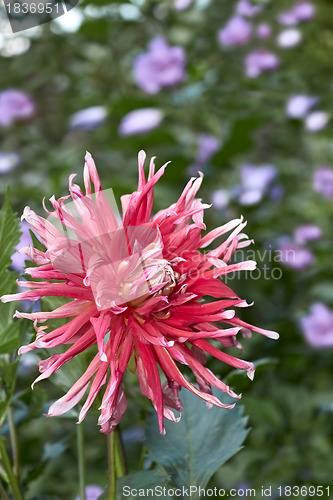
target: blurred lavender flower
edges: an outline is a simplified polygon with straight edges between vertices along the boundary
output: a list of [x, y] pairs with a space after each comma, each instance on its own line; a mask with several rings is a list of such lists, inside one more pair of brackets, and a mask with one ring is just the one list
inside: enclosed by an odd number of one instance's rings
[[258, 25], [256, 29], [256, 34], [259, 39], [266, 40], [270, 38], [271, 36], [271, 28], [269, 24], [265, 23], [262, 23]]
[[314, 5], [310, 2], [306, 0], [301, 0], [294, 5], [291, 9], [282, 13], [278, 17], [278, 21], [282, 24], [287, 26], [291, 26], [296, 25], [301, 22], [310, 21], [314, 17], [315, 13], [315, 9]]
[[21, 236], [18, 244], [14, 253], [11, 257], [11, 265], [16, 272], [21, 273], [25, 266], [25, 262], [28, 258], [26, 254], [18, 252], [18, 250], [33, 244], [29, 231], [30, 227], [26, 221], [20, 222]]
[[301, 0], [294, 5], [293, 10], [294, 14], [298, 21], [302, 22], [309, 21], [314, 17], [315, 13], [315, 7], [313, 3], [309, 1], [305, 0]]
[[268, 193], [270, 198], [275, 201], [280, 201], [284, 197], [285, 191], [282, 185], [277, 184], [272, 186]]
[[293, 28], [295, 29], [289, 29], [282, 31], [279, 35], [277, 39], [277, 44], [282, 48], [291, 48], [299, 44], [302, 38], [302, 36], [300, 30]]
[[263, 7], [259, 5], [254, 5], [248, 0], [240, 0], [237, 4], [236, 9], [236, 13], [241, 16], [249, 17], [253, 17], [257, 15], [258, 13], [262, 11]]
[[230, 19], [224, 28], [219, 31], [218, 36], [219, 41], [221, 45], [226, 46], [232, 46], [241, 45], [247, 43], [251, 37], [252, 27], [251, 23], [250, 23], [241, 17], [237, 16]]
[[326, 127], [327, 124], [329, 120], [329, 114], [323, 111], [314, 111], [308, 115], [305, 121], [305, 125], [306, 129], [310, 132], [316, 132], [321, 130]]
[[[88, 485], [86, 488], [86, 500], [98, 500], [104, 491], [103, 489], [98, 486], [92, 485]], [[80, 500], [80, 498], [78, 495], [75, 500]]]
[[272, 165], [264, 165], [260, 166], [248, 165], [243, 165], [241, 168], [241, 191], [239, 197], [239, 202], [243, 205], [253, 205], [259, 202], [262, 198], [270, 185], [277, 175], [277, 169]]
[[245, 61], [245, 72], [247, 76], [251, 78], [255, 78], [259, 76], [263, 72], [267, 72], [274, 71], [279, 65], [279, 59], [275, 54], [264, 49], [258, 49], [251, 52], [246, 56]]
[[208, 134], [201, 134], [198, 139], [198, 147], [195, 160], [193, 164], [188, 167], [187, 171], [189, 175], [193, 176], [197, 175], [200, 170], [204, 171], [206, 164], [210, 159], [219, 149], [221, 145], [221, 141], [215, 136]]
[[198, 145], [197, 157], [196, 158], [197, 163], [203, 164], [209, 161], [212, 156], [219, 150], [221, 143], [219, 139], [215, 136], [208, 134], [203, 134], [199, 136]]
[[105, 122], [107, 115], [107, 109], [103, 106], [94, 106], [79, 111], [73, 114], [70, 119], [70, 129], [78, 129], [90, 131], [96, 128]]
[[326, 167], [322, 167], [317, 169], [313, 177], [313, 189], [317, 192], [323, 195], [324, 198], [333, 198], [333, 169]]
[[160, 123], [163, 117], [162, 111], [156, 108], [140, 108], [142, 109], [135, 110], [125, 115], [120, 124], [119, 129], [119, 134], [123, 136], [133, 135], [138, 134], [144, 133], [153, 129], [157, 127]]
[[192, 3], [192, 0], [174, 0], [174, 9], [177, 11], [181, 11], [186, 9], [190, 7]]
[[0, 151], [0, 174], [4, 174], [8, 173], [14, 169], [19, 163], [20, 161], [20, 157], [17, 153], [13, 152], [10, 152]]
[[320, 302], [318, 302], [311, 305], [309, 314], [300, 319], [300, 324], [304, 336], [308, 343], [314, 347], [323, 348], [333, 347], [333, 311], [324, 304]]
[[286, 109], [286, 113], [289, 117], [293, 118], [298, 119], [304, 118], [312, 107], [316, 104], [318, 100], [316, 97], [312, 97], [305, 95], [297, 94], [290, 97], [287, 102]]
[[224, 209], [228, 206], [230, 198], [230, 195], [228, 191], [224, 189], [220, 189], [213, 192], [211, 197], [211, 201], [214, 208], [219, 210], [223, 210]]
[[134, 61], [133, 67], [134, 75], [137, 85], [146, 92], [152, 94], [156, 94], [164, 87], [173, 87], [185, 79], [185, 71], [186, 57], [184, 49], [178, 46], [171, 47], [163, 37], [156, 37], [151, 41], [147, 52], [138, 56]]
[[319, 226], [312, 224], [305, 224], [296, 228], [294, 232], [294, 241], [298, 244], [303, 245], [306, 243], [310, 241], [314, 241], [320, 239], [322, 235], [322, 232]]
[[10, 125], [17, 120], [31, 118], [35, 113], [35, 106], [33, 101], [30, 96], [23, 92], [19, 90], [13, 89], [8, 89], [0, 93], [0, 126], [6, 127]]
[[313, 253], [309, 250], [297, 244], [287, 237], [284, 237], [279, 239], [279, 247], [280, 259], [283, 264], [287, 267], [300, 271], [306, 268], [314, 262], [314, 257]]

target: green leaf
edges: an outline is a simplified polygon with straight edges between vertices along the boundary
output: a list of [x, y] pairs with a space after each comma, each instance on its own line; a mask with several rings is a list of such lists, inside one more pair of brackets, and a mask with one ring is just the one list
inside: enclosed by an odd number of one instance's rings
[[8, 188], [6, 195], [4, 203], [0, 211], [0, 246], [1, 250], [0, 255], [0, 272], [9, 266], [11, 262], [11, 256], [14, 252], [16, 247], [19, 242], [20, 234], [20, 228], [19, 221], [16, 216], [11, 207], [9, 199], [9, 190]]
[[14, 391], [16, 380], [16, 374], [18, 363], [17, 361], [9, 365], [8, 365], [2, 360], [0, 367], [0, 385], [1, 389], [0, 394], [0, 427], [2, 426], [7, 410], [8, 406], [10, 403], [12, 395]]
[[[227, 410], [216, 407], [209, 409], [203, 401], [189, 391], [185, 391], [182, 396], [182, 400], [184, 407], [182, 418], [179, 423], [166, 422], [166, 436], [161, 436], [158, 430], [156, 419], [148, 427], [146, 445], [149, 451], [149, 458], [166, 469], [177, 487], [200, 486], [204, 488], [216, 470], [232, 456], [239, 451], [248, 433], [246, 426], [247, 418], [243, 416], [243, 408], [237, 404], [233, 410]], [[233, 401], [228, 396], [227, 402]], [[219, 391], [213, 391], [217, 396]]]
[[142, 471], [131, 474], [117, 480], [117, 498], [127, 498], [130, 500], [140, 497], [140, 491], [145, 492], [149, 489], [159, 488], [155, 490], [158, 494], [158, 498], [171, 498], [173, 497], [160, 495], [159, 490], [163, 491], [163, 488], [168, 484], [169, 477], [165, 470], [159, 466], [157, 469], [146, 471]]
[[19, 332], [19, 326], [17, 322], [12, 320], [10, 324], [5, 327], [0, 329], [0, 354], [5, 354], [10, 353], [14, 350], [17, 349], [20, 343]]

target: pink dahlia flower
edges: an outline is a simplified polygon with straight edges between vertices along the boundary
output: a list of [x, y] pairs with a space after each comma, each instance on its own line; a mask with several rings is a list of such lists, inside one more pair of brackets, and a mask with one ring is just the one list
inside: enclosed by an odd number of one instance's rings
[[[20, 354], [39, 348], [55, 348], [70, 345], [66, 351], [54, 354], [39, 363], [41, 373], [35, 382], [47, 378], [78, 354], [91, 348], [92, 359], [86, 371], [67, 393], [50, 407], [48, 416], [61, 415], [76, 405], [88, 390], [88, 395], [78, 417], [81, 423], [100, 390], [104, 389], [99, 420], [102, 432], [111, 433], [126, 410], [126, 399], [122, 386], [122, 379], [130, 360], [135, 361], [141, 392], [151, 400], [157, 412], [160, 430], [164, 434], [163, 418], [178, 421], [172, 410], [183, 410], [178, 394], [181, 387], [188, 389], [210, 404], [229, 409], [235, 405], [223, 403], [210, 392], [212, 385], [236, 399], [240, 397], [204, 366], [207, 353], [233, 367], [246, 370], [252, 380], [254, 371], [253, 363], [235, 358], [209, 342], [213, 340], [224, 347], [239, 346], [235, 336], [243, 327], [276, 339], [278, 334], [249, 325], [235, 316], [235, 308], [248, 305], [219, 279], [234, 271], [255, 269], [255, 261], [227, 264], [236, 249], [251, 244], [242, 231], [246, 224], [240, 218], [204, 234], [203, 212], [208, 206], [195, 197], [203, 176], [189, 181], [177, 202], [152, 216], [153, 188], [164, 172], [166, 164], [155, 173], [154, 158], [151, 163], [147, 180], [144, 171], [145, 152], [139, 154], [139, 180], [137, 192], [122, 197], [122, 220], [116, 213], [103, 190], [91, 155], [87, 153], [84, 173], [85, 195], [70, 175], [69, 186], [70, 195], [59, 199], [49, 199], [54, 209], [45, 220], [26, 207], [23, 215], [46, 246], [45, 253], [28, 245], [24, 252], [38, 265], [25, 271], [36, 281], [18, 283], [29, 290], [25, 292], [3, 296], [1, 301], [25, 300], [36, 301], [45, 296], [61, 296], [69, 301], [51, 312], [15, 313], [15, 317], [33, 319], [37, 334], [34, 342], [19, 349]], [[50, 331], [43, 323], [52, 318], [69, 318], [64, 325]], [[179, 365], [187, 365], [195, 376], [198, 387], [182, 375]], [[216, 248], [205, 253], [200, 252], [226, 233], [230, 233]], [[165, 382], [161, 384], [160, 371], [164, 374]], [[209, 302], [204, 299], [208, 296], [217, 299]]]

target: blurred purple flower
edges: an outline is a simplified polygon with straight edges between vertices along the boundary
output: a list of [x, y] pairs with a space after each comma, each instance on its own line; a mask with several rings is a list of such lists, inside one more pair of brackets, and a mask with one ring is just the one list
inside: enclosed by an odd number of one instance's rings
[[271, 29], [270, 25], [266, 23], [261, 23], [263, 24], [259, 24], [256, 29], [256, 34], [259, 39], [266, 40], [270, 38], [271, 36]]
[[120, 124], [119, 129], [119, 134], [123, 136], [133, 135], [137, 134], [141, 134], [151, 130], [157, 127], [160, 123], [163, 117], [163, 112], [156, 108], [140, 108], [142, 109], [135, 110], [125, 115]]
[[[98, 486], [92, 485], [88, 485], [86, 488], [86, 500], [98, 500], [104, 491], [103, 489]], [[77, 496], [75, 500], [80, 500], [80, 496]]]
[[215, 136], [208, 134], [201, 134], [198, 139], [198, 147], [196, 155], [195, 162], [189, 166], [187, 170], [188, 174], [192, 176], [196, 176], [199, 171], [204, 171], [206, 164], [215, 153], [219, 150], [221, 143], [219, 139]]
[[212, 204], [215, 209], [223, 210], [224, 209], [228, 206], [230, 198], [230, 195], [228, 191], [224, 189], [220, 189], [218, 190], [217, 190], [212, 193], [211, 200]]
[[261, 11], [263, 7], [259, 5], [254, 5], [248, 0], [240, 0], [237, 4], [236, 9], [236, 13], [241, 16], [249, 17], [253, 17], [257, 15]]
[[293, 11], [291, 10], [281, 13], [277, 18], [280, 24], [287, 26], [292, 26], [298, 24], [298, 21]]
[[303, 22], [305, 21], [309, 21], [314, 17], [315, 13], [315, 7], [313, 3], [306, 0], [301, 0], [294, 5], [293, 10], [295, 16], [298, 20], [299, 21]]
[[306, 243], [310, 241], [314, 241], [320, 239], [322, 235], [322, 232], [319, 226], [312, 224], [305, 224], [296, 228], [294, 232], [294, 241], [298, 244], [303, 245]]
[[30, 227], [26, 221], [22, 221], [20, 224], [21, 234], [19, 242], [14, 253], [11, 257], [12, 267], [16, 272], [21, 273], [25, 266], [25, 260], [28, 260], [27, 254], [23, 253], [19, 253], [18, 250], [33, 244], [29, 231]]
[[309, 111], [319, 100], [315, 97], [311, 97], [306, 95], [298, 94], [299, 95], [294, 95], [289, 98], [287, 102], [286, 109], [286, 113], [289, 117], [293, 118], [298, 119], [304, 118]]
[[282, 31], [279, 35], [277, 39], [277, 44], [282, 48], [291, 48], [299, 44], [302, 38], [302, 36], [300, 30], [293, 28], [295, 29], [289, 29]]
[[260, 166], [248, 165], [243, 165], [241, 168], [241, 192], [239, 198], [239, 202], [243, 205], [252, 205], [257, 203], [261, 200], [267, 189], [277, 175], [277, 169], [272, 165], [264, 165]]
[[8, 89], [0, 93], [0, 125], [5, 127], [11, 125], [15, 120], [26, 119], [30, 118], [34, 115], [35, 111], [35, 106], [33, 101], [30, 96], [23, 92], [19, 90], [13, 89]]
[[269, 196], [272, 200], [276, 201], [280, 201], [284, 196], [285, 191], [284, 190], [283, 186], [279, 185], [274, 185], [269, 191]]
[[283, 264], [287, 267], [300, 271], [306, 268], [314, 262], [314, 257], [313, 253], [309, 250], [293, 242], [290, 238], [286, 237], [280, 239], [279, 246], [280, 259]]
[[209, 161], [212, 156], [219, 150], [221, 144], [220, 140], [216, 137], [212, 135], [208, 134], [203, 134], [199, 136], [198, 145], [197, 157], [196, 158], [197, 163], [203, 164]]
[[10, 152], [0, 151], [0, 174], [4, 174], [8, 173], [14, 169], [19, 163], [20, 161], [20, 157], [17, 153], [13, 152]]
[[264, 49], [258, 49], [251, 52], [246, 56], [245, 63], [245, 71], [247, 76], [251, 78], [255, 78], [259, 76], [263, 72], [267, 72], [274, 71], [279, 65], [279, 59], [275, 54]]
[[250, 23], [241, 17], [237, 16], [230, 19], [224, 28], [219, 31], [218, 36], [219, 41], [221, 45], [226, 46], [232, 46], [241, 45], [247, 43], [251, 37], [252, 27], [251, 23]]
[[315, 9], [314, 5], [310, 2], [306, 0], [301, 0], [294, 5], [291, 9], [282, 13], [278, 17], [278, 21], [282, 24], [287, 26], [291, 26], [296, 25], [301, 22], [310, 21], [314, 17], [315, 13]]
[[326, 198], [333, 198], [333, 169], [326, 167], [322, 167], [317, 169], [313, 177], [313, 189], [317, 192], [321, 194]]
[[186, 9], [190, 7], [192, 3], [192, 0], [174, 0], [174, 9], [177, 11], [181, 11]]
[[310, 132], [316, 132], [321, 130], [326, 127], [327, 124], [329, 120], [329, 114], [323, 111], [314, 111], [308, 115], [305, 121], [305, 125], [306, 129]]
[[333, 347], [333, 311], [324, 304], [320, 302], [318, 302], [311, 305], [309, 314], [300, 319], [300, 325], [304, 336], [308, 343], [314, 347], [321, 348], [326, 348]]
[[90, 131], [96, 128], [105, 122], [107, 115], [107, 109], [103, 106], [94, 106], [79, 111], [73, 114], [70, 119], [70, 129], [78, 129]]
[[185, 79], [185, 71], [186, 57], [184, 49], [178, 46], [171, 47], [163, 37], [156, 37], [151, 41], [147, 52], [138, 56], [134, 61], [133, 67], [134, 75], [137, 85], [146, 92], [152, 94], [156, 94], [164, 87], [173, 87]]

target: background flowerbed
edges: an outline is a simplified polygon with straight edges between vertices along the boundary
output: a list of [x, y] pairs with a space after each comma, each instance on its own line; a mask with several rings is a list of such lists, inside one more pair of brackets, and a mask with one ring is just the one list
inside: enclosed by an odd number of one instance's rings
[[[247, 233], [256, 240], [247, 258], [258, 260], [258, 271], [233, 278], [232, 286], [255, 306], [243, 312], [243, 319], [281, 333], [277, 343], [258, 336], [244, 342], [244, 358], [257, 361], [255, 383], [250, 383], [242, 373], [231, 373], [216, 361], [209, 361], [211, 369], [244, 395], [242, 401], [251, 429], [243, 450], [216, 473], [210, 485], [224, 487], [296, 484], [330, 485], [333, 432], [332, 350], [333, 344], [332, 226], [333, 202], [332, 99], [333, 8], [329, 0], [292, 2], [288, 0], [255, 2], [222, 0], [106, 2], [81, 1], [71, 12], [53, 22], [12, 36], [5, 13], [1, 11], [0, 60], [0, 163], [1, 197], [10, 184], [12, 206], [19, 215], [27, 204], [41, 214], [41, 197], [66, 195], [68, 174], [81, 171], [85, 149], [94, 155], [104, 187], [112, 187], [117, 198], [136, 187], [136, 154], [143, 147], [149, 156], [156, 156], [159, 166], [171, 159], [162, 183], [156, 187], [156, 211], [175, 201], [188, 177], [202, 171], [206, 175], [200, 197], [214, 205], [205, 215], [208, 230], [242, 214], [248, 222]], [[49, 420], [41, 416], [75, 377], [76, 365], [52, 382], [41, 383], [31, 392], [29, 386], [36, 376], [34, 353], [18, 359], [18, 377], [12, 403], [19, 439], [21, 466], [27, 487], [27, 500], [76, 498], [77, 484], [74, 413], [68, 417]], [[127, 384], [132, 396], [122, 427], [129, 469], [135, 471], [140, 457], [144, 468], [143, 435], [150, 409], [149, 402], [140, 397], [134, 376], [129, 375]], [[98, 434], [93, 413], [85, 425], [87, 449], [88, 483], [104, 487], [106, 456], [105, 440]], [[9, 392], [14, 349], [32, 334], [27, 324], [21, 330], [16, 345], [5, 343], [9, 332], [1, 331], [2, 381], [0, 408], [4, 415]], [[12, 270], [21, 273], [25, 259], [17, 253], [12, 258]], [[8, 322], [8, 306], [1, 305], [2, 325]], [[26, 245], [30, 237], [24, 224], [21, 245]], [[7, 436], [9, 428], [4, 420], [1, 432]]]

